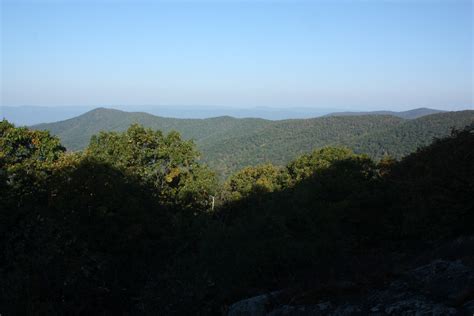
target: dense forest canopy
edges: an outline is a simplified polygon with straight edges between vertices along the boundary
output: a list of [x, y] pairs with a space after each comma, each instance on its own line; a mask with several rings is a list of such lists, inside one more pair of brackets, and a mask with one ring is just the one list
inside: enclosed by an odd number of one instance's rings
[[253, 118], [238, 119], [226, 116], [207, 119], [179, 119], [159, 117], [144, 113], [131, 113], [110, 109], [101, 108], [89, 112], [75, 118], [55, 123], [35, 125], [34, 129], [47, 130], [59, 137], [68, 150], [80, 150], [86, 148], [91, 136], [102, 131], [124, 131], [134, 122], [150, 128], [158, 129], [164, 132], [177, 131], [187, 140], [194, 140], [198, 149], [201, 153], [201, 161], [208, 164], [222, 179], [245, 167], [268, 163], [283, 166], [303, 154], [307, 154], [316, 148], [327, 146], [344, 146], [359, 154], [366, 154], [373, 159], [378, 160], [388, 155], [398, 159], [415, 151], [418, 147], [429, 145], [434, 137], [448, 136], [452, 128], [462, 128], [474, 120], [474, 111], [445, 112], [421, 116], [420, 115], [433, 113], [425, 108], [412, 112], [404, 112], [405, 116], [413, 119], [406, 119], [396, 116], [391, 112], [382, 112], [377, 114], [355, 115], [334, 115], [309, 119], [297, 119], [273, 121]]
[[[94, 136], [82, 152], [67, 152], [57, 137], [48, 132], [16, 127], [5, 120], [0, 125], [0, 277], [0, 305], [5, 314], [72, 315], [95, 314], [107, 315], [126, 314], [221, 314], [233, 301], [265, 291], [291, 287], [303, 289], [317, 279], [359, 276], [361, 267], [354, 258], [375, 250], [382, 256], [411, 251], [411, 245], [424, 246], [435, 241], [471, 234], [474, 227], [474, 124], [456, 130], [398, 161], [387, 157], [379, 161], [340, 146], [315, 148], [282, 166], [267, 164], [246, 167], [234, 173], [219, 187], [215, 173], [199, 161], [199, 154], [193, 142], [184, 139], [176, 132], [166, 133], [132, 124], [126, 131], [102, 132]], [[378, 126], [396, 119], [382, 116], [377, 123], [368, 118], [369, 125]], [[365, 131], [350, 125], [346, 128], [365, 137]], [[292, 129], [290, 122], [285, 122], [273, 128]], [[435, 127], [438, 123], [433, 118], [425, 117]], [[414, 126], [414, 134], [424, 133]], [[328, 271], [323, 276], [315, 271]]]

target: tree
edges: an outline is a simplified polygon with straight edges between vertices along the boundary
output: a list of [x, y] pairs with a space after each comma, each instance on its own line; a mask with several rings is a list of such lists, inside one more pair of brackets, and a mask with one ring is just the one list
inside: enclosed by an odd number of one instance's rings
[[314, 150], [312, 153], [303, 155], [287, 165], [287, 170], [292, 183], [296, 183], [313, 176], [317, 172], [328, 167], [336, 161], [358, 156], [349, 149], [337, 147], [325, 147], [323, 148]]
[[0, 122], [0, 162], [3, 167], [15, 167], [15, 165], [24, 163], [34, 165], [50, 163], [56, 160], [65, 152], [65, 148], [61, 145], [59, 139], [50, 135], [48, 131], [33, 130], [23, 127], [17, 128], [12, 124], [5, 120]]
[[267, 192], [273, 192], [282, 189], [286, 180], [286, 176], [283, 169], [270, 164], [265, 164], [254, 167], [247, 167], [229, 177], [229, 178], [224, 185], [223, 190], [223, 199], [226, 201], [235, 201], [249, 196], [255, 194], [261, 194]]
[[108, 163], [128, 174], [136, 176], [145, 183], [153, 185], [155, 189], [155, 194], [161, 201], [171, 205], [178, 204], [182, 207], [204, 210], [210, 207], [210, 195], [213, 195], [217, 185], [217, 181], [214, 174], [206, 167], [198, 163], [198, 154], [192, 141], [183, 141], [178, 132], [171, 132], [165, 136], [161, 131], [157, 131], [134, 124], [126, 131], [122, 133], [114, 132], [102, 132], [98, 135], [92, 137], [89, 147], [85, 151], [86, 155]]
[[50, 135], [49, 131], [43, 131], [33, 130], [23, 127], [18, 128], [4, 119], [0, 124], [0, 188], [2, 188], [2, 199], [4, 203], [12, 203], [16, 205], [21, 205], [22, 203], [33, 204], [32, 201], [37, 200], [40, 190], [42, 190], [42, 181], [46, 180], [50, 174], [53, 164], [61, 158], [65, 154], [65, 149], [61, 144], [58, 138]]

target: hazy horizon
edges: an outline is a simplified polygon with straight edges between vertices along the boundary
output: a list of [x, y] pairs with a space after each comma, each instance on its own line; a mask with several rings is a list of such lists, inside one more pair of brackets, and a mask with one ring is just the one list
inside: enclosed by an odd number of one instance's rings
[[229, 1], [154, 2], [102, 1], [7, 1], [1, 3], [2, 19], [1, 106], [85, 106], [90, 107], [141, 106], [245, 108], [266, 107], [274, 108], [337, 109], [347, 111], [389, 110], [400, 111], [422, 107], [444, 110], [473, 109], [472, 1], [405, 1], [401, 2], [349, 1], [265, 1], [251, 2]]
[[281, 107], [268, 107], [264, 106], [256, 107], [230, 107], [208, 106], [154, 106], [146, 105], [140, 106], [55, 106], [51, 107], [43, 106], [0, 106], [0, 119], [5, 118], [11, 122], [21, 126], [25, 125], [29, 126], [41, 123], [50, 123], [73, 118], [98, 108], [114, 109], [129, 112], [143, 112], [157, 116], [182, 119], [202, 119], [229, 116], [237, 118], [257, 118], [271, 120], [295, 119], [314, 118], [336, 113], [367, 114], [375, 112], [391, 112], [389, 114], [401, 113], [426, 109], [429, 113], [443, 110], [431, 108], [414, 108], [404, 111], [393, 111], [385, 109], [376, 110], [376, 111], [369, 110], [337, 108]]

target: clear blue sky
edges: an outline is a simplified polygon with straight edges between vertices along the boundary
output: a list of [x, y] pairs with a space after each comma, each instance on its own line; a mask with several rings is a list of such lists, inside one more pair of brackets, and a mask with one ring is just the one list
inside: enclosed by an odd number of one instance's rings
[[398, 110], [423, 106], [445, 109], [473, 108], [473, 5], [471, 1], [231, 1], [42, 1], [2, 0], [2, 25], [1, 100], [3, 105], [157, 105], [161, 104], [243, 106], [345, 107], [355, 109], [389, 109]]

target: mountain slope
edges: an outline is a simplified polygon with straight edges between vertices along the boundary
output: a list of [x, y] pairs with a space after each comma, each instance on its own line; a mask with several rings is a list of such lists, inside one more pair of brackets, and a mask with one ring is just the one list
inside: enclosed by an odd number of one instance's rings
[[470, 110], [464, 111], [450, 112], [435, 114], [421, 117], [417, 119], [405, 121], [403, 124], [356, 138], [342, 144], [350, 147], [355, 151], [359, 153], [365, 153], [372, 157], [379, 158], [386, 154], [396, 158], [400, 158], [415, 151], [420, 147], [429, 145], [434, 138], [439, 138], [447, 136], [453, 128], [459, 129], [471, 124], [474, 122], [474, 111]]
[[438, 113], [442, 113], [446, 111], [443, 111], [434, 109], [426, 108], [417, 108], [412, 110], [396, 112], [397, 111], [377, 111], [355, 112], [337, 112], [331, 113], [325, 116], [350, 116], [371, 115], [390, 115], [398, 117], [405, 119], [414, 119], [425, 116]]
[[113, 131], [124, 131], [131, 123], [138, 123], [151, 128], [165, 131], [178, 130], [185, 139], [194, 139], [202, 155], [202, 159], [222, 175], [226, 175], [245, 166], [269, 162], [276, 164], [284, 164], [301, 154], [312, 150], [317, 147], [332, 145], [341, 145], [349, 147], [358, 153], [366, 153], [375, 159], [387, 154], [398, 158], [414, 151], [420, 146], [429, 144], [434, 137], [447, 136], [452, 128], [461, 128], [472, 123], [474, 119], [474, 111], [446, 112], [429, 115], [409, 120], [394, 116], [386, 115], [329, 116], [310, 119], [298, 119], [275, 121], [249, 118], [245, 119], [238, 119], [226, 116], [207, 119], [180, 119], [159, 117], [145, 113], [135, 112], [125, 112], [117, 110], [99, 108], [72, 119], [54, 123], [35, 125], [35, 129], [47, 129], [61, 138], [64, 145], [70, 150], [79, 150], [86, 147], [91, 136], [102, 130]]
[[128, 128], [131, 124], [136, 123], [155, 129], [159, 129], [165, 132], [173, 130], [179, 131], [185, 139], [193, 139], [197, 141], [206, 139], [211, 142], [214, 139], [219, 139], [228, 134], [233, 135], [242, 135], [271, 123], [272, 121], [251, 118], [247, 119], [237, 119], [230, 117], [221, 117], [206, 119], [180, 119], [160, 117], [146, 113], [138, 112], [125, 112], [113, 109], [98, 108], [77, 117], [67, 120], [54, 123], [40, 124], [32, 127], [36, 129], [46, 129], [61, 138], [64, 145], [70, 150], [80, 150], [86, 147], [89, 142], [91, 136], [101, 131], [122, 131]]
[[285, 164], [299, 155], [310, 151], [317, 147], [321, 147], [346, 142], [356, 136], [364, 136], [376, 131], [382, 131], [389, 127], [399, 126], [404, 120], [391, 116], [350, 116], [346, 117], [325, 117], [310, 119], [276, 121], [265, 127], [243, 136], [236, 136], [221, 139], [212, 143], [200, 143], [200, 148], [204, 155], [204, 159], [213, 167], [220, 172], [225, 174], [229, 170], [237, 170], [247, 165], [254, 165], [269, 162], [276, 164]]
[[474, 122], [474, 111], [460, 111], [434, 114], [411, 120], [405, 120], [392, 116], [375, 115], [359, 116], [341, 116], [325, 117], [306, 120], [296, 120], [278, 121], [252, 134], [221, 140], [212, 144], [201, 144], [201, 149], [207, 162], [221, 173], [226, 174], [228, 169], [237, 170], [244, 166], [270, 162], [277, 164], [284, 164], [304, 152], [308, 152], [317, 147], [332, 145], [340, 145], [348, 147], [358, 153], [365, 153], [377, 160], [387, 154], [396, 158], [401, 157], [415, 151], [418, 147], [426, 145], [432, 142], [433, 138], [447, 136], [453, 128], [462, 128]]

